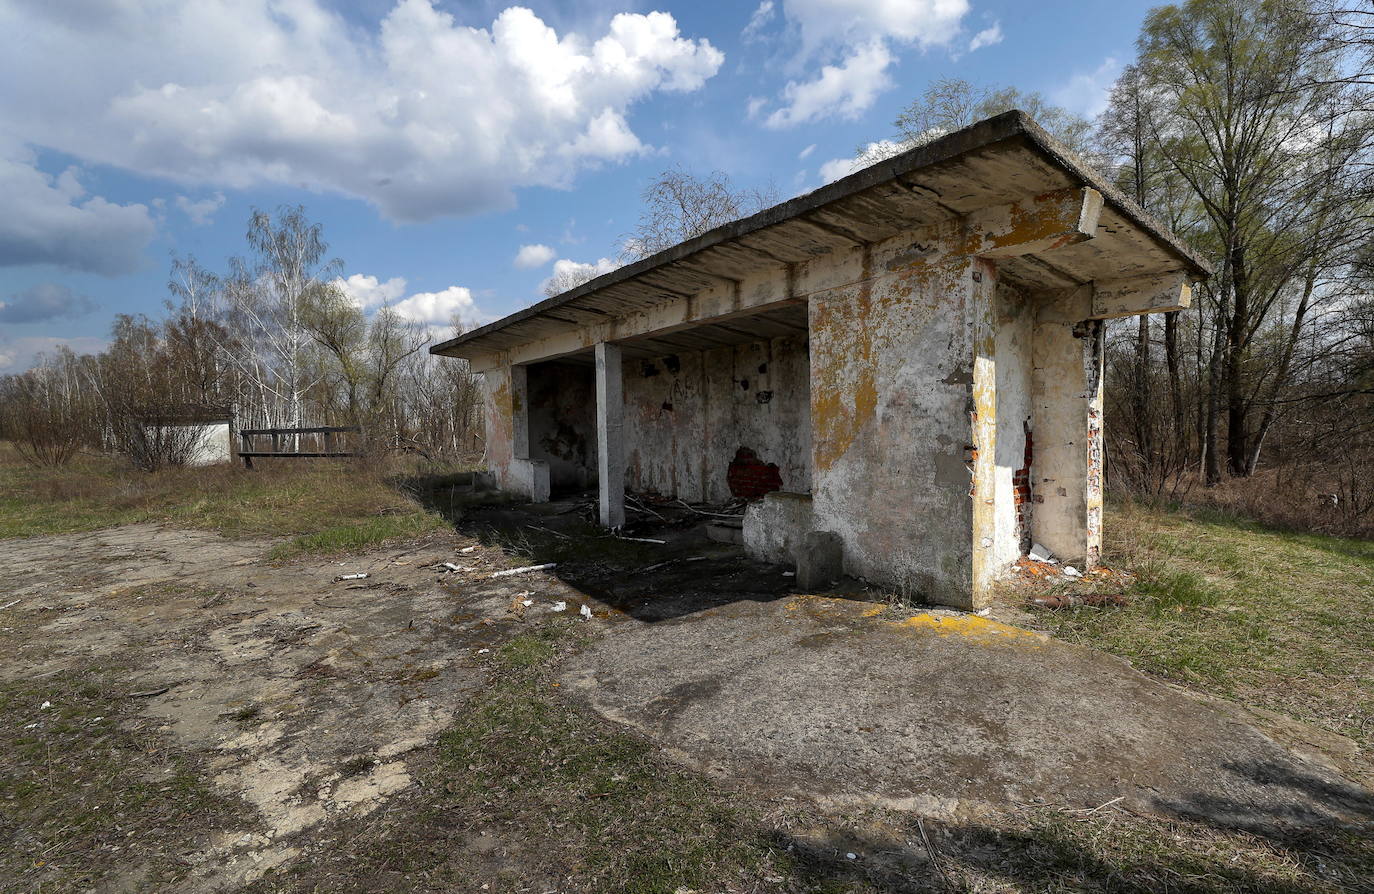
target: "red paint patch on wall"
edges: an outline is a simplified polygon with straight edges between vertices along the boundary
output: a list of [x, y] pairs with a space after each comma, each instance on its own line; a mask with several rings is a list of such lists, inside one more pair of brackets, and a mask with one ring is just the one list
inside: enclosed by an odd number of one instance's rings
[[733, 496], [750, 500], [760, 499], [768, 493], [781, 490], [783, 484], [777, 464], [763, 462], [751, 448], [740, 447], [728, 468], [727, 479], [730, 491]]

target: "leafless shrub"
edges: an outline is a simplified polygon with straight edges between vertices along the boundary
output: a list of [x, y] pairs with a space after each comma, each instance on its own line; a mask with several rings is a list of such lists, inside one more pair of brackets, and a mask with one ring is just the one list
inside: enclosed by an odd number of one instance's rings
[[112, 419], [114, 441], [119, 452], [127, 457], [136, 468], [150, 473], [165, 468], [191, 465], [206, 443], [206, 428], [193, 417], [177, 416], [172, 410], [163, 407], [126, 405], [117, 408]]
[[61, 368], [48, 362], [20, 375], [10, 376], [0, 381], [0, 437], [11, 440], [25, 460], [35, 465], [55, 467], [66, 465], [82, 444], [88, 427], [81, 404], [73, 400], [65, 388]]

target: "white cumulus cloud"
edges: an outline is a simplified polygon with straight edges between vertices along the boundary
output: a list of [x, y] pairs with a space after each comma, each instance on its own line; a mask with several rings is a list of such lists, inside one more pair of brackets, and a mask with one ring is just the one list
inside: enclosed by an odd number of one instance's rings
[[[144, 251], [155, 232], [154, 222], [145, 204], [116, 205], [99, 196], [88, 196], [74, 167], [54, 177], [40, 170], [31, 151], [6, 147], [0, 140], [0, 195], [4, 209], [0, 216], [0, 267], [45, 264], [75, 271], [112, 275], [130, 273], [141, 265]], [[0, 90], [1, 96], [10, 91]]]
[[366, 311], [382, 305], [389, 305], [400, 299], [406, 290], [407, 281], [401, 277], [394, 277], [382, 282], [375, 276], [363, 274], [355, 274], [334, 280], [333, 285], [342, 291], [358, 308]]
[[470, 290], [459, 286], [451, 286], [441, 291], [416, 293], [393, 305], [393, 309], [402, 319], [432, 327], [446, 327], [451, 321], [459, 320], [466, 328], [488, 319], [478, 308]]
[[995, 45], [1003, 41], [1003, 34], [1000, 27], [1000, 22], [994, 22], [993, 25], [976, 33], [969, 43], [967, 51], [972, 52], [982, 48]]
[[365, 199], [393, 220], [415, 221], [509, 205], [518, 186], [566, 186], [578, 171], [645, 151], [627, 120], [632, 106], [654, 93], [695, 91], [720, 68], [724, 56], [707, 41], [683, 36], [671, 14], [616, 14], [601, 34], [558, 33], [526, 7], [510, 6], [483, 28], [463, 23], [428, 0], [399, 0], [374, 30], [358, 26], [321, 0], [204, 0], [194, 3], [0, 3], [0, 33], [25, 36], [0, 53], [0, 83], [25, 85], [23, 90], [0, 90], [0, 122], [21, 141], [182, 183], [223, 188], [278, 184], [324, 190]]
[[781, 104], [764, 120], [767, 127], [784, 128], [829, 118], [854, 118], [870, 108], [878, 95], [893, 84], [886, 71], [896, 60], [896, 50], [906, 47], [927, 48], [950, 45], [961, 33], [962, 21], [970, 9], [968, 0], [782, 0], [784, 16], [800, 37], [800, 60], [822, 63], [819, 71], [804, 79], [789, 81], [782, 91]]
[[534, 268], [543, 266], [553, 259], [556, 251], [551, 247], [543, 244], [527, 244], [520, 247], [514, 260], [515, 267], [526, 269]]
[[183, 195], [176, 196], [175, 203], [180, 210], [185, 213], [194, 226], [204, 226], [212, 222], [213, 216], [225, 203], [226, 199], [222, 192], [217, 192], [212, 196], [199, 200], [192, 200], [188, 197]]
[[838, 65], [824, 65], [818, 77], [806, 82], [789, 82], [783, 90], [784, 106], [771, 113], [764, 123], [773, 128], [782, 128], [830, 117], [853, 119], [870, 107], [879, 93], [892, 85], [885, 72], [894, 59], [883, 42], [876, 41], [854, 49], [854, 53]]
[[555, 293], [560, 293], [609, 272], [617, 269], [622, 265], [611, 259], [603, 257], [594, 262], [580, 262], [569, 259], [560, 259], [554, 262], [551, 276], [541, 282], [540, 289], [547, 293], [552, 285], [557, 288]]
[[895, 155], [910, 147], [888, 139], [870, 143], [855, 157], [831, 159], [821, 164], [819, 172], [823, 182], [828, 183], [836, 181], [878, 161]]
[[448, 329], [456, 318], [465, 329], [487, 322], [493, 318], [478, 306], [470, 289], [462, 286], [450, 286], [440, 291], [407, 293], [407, 280], [402, 277], [393, 277], [383, 281], [377, 276], [366, 274], [353, 274], [345, 278], [337, 278], [332, 283], [359, 309], [369, 314], [383, 307], [389, 307], [401, 320], [422, 325], [433, 338], [447, 338], [451, 333]]

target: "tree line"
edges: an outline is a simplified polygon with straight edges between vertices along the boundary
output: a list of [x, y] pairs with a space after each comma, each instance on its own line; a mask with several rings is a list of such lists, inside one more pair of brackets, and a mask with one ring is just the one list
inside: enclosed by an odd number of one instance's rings
[[[944, 78], [932, 84], [895, 119], [893, 136], [859, 149], [858, 163], [873, 162], [1000, 112], [1019, 107], [1112, 180], [1119, 190], [1213, 262], [1215, 273], [1197, 286], [1192, 310], [1113, 322], [1108, 330], [1107, 367], [1109, 474], [1113, 488], [1158, 498], [1241, 492], [1255, 513], [1345, 532], [1374, 532], [1374, 296], [1374, 4], [1363, 0], [1191, 0], [1151, 10], [1142, 25], [1136, 57], [1115, 82], [1106, 111], [1094, 119], [1072, 113], [1033, 93]], [[189, 258], [175, 261], [166, 319], [119, 318], [110, 350], [91, 358], [58, 353], [38, 369], [0, 383], [10, 437], [25, 425], [70, 428], [78, 416], [84, 444], [118, 440], [122, 419], [149, 417], [157, 405], [234, 404], [243, 423], [266, 427], [316, 422], [364, 423], [385, 444], [441, 452], [461, 450], [473, 437], [476, 390], [462, 362], [430, 358], [423, 333], [384, 307], [369, 319], [333, 285], [339, 262], [329, 261], [320, 230], [299, 208], [254, 215], [247, 232], [249, 253], [216, 275]], [[622, 261], [635, 260], [775, 201], [774, 190], [738, 190], [719, 172], [700, 177], [680, 169], [667, 170], [645, 187], [639, 224], [621, 242]], [[577, 273], [548, 284], [551, 294], [572, 288], [594, 273]]]
[[343, 265], [329, 256], [321, 225], [309, 220], [301, 207], [286, 207], [274, 214], [253, 212], [246, 231], [247, 255], [232, 259], [224, 272], [212, 272], [192, 257], [173, 259], [165, 314], [158, 320], [130, 315], [116, 316], [109, 348], [95, 355], [78, 355], [62, 347], [25, 373], [0, 378], [0, 433], [33, 462], [59, 466], [81, 449], [120, 452], [147, 470], [188, 462], [196, 447], [196, 428], [186, 423], [231, 414], [236, 428], [287, 428], [328, 425], [362, 426], [365, 451], [414, 451], [430, 457], [467, 455], [480, 450], [479, 388], [464, 362], [429, 355], [430, 331], [384, 306], [369, 316], [335, 283]]

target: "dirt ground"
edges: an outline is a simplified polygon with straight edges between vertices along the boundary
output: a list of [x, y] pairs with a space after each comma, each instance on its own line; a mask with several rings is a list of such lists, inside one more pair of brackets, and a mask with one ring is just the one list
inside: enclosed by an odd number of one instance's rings
[[[858, 591], [844, 598], [799, 594], [783, 570], [747, 561], [735, 547], [710, 543], [698, 525], [665, 525], [640, 531], [664, 544], [608, 538], [586, 527], [571, 504], [468, 512], [462, 530], [360, 555], [269, 564], [270, 540], [227, 540], [215, 534], [144, 525], [4, 542], [0, 557], [0, 668], [8, 748], [0, 757], [7, 801], [0, 825], [0, 889], [231, 891], [319, 864], [364, 835], [370, 815], [415, 796], [445, 735], [512, 672], [510, 644], [557, 621], [574, 643], [545, 692], [654, 744], [678, 763], [723, 785], [813, 804], [820, 813], [867, 805], [959, 823], [1027, 803], [1090, 812], [1110, 803], [1133, 814], [1196, 820], [1270, 837], [1292, 832], [1368, 830], [1374, 816], [1371, 793], [1342, 776], [1315, 748], [1293, 750], [1257, 728], [1253, 717], [1147, 678], [1115, 659], [981, 616], [897, 608]], [[174, 793], [185, 813], [160, 813], [140, 826], [138, 803], [98, 803], [102, 784], [92, 765], [116, 781], [136, 773], [141, 791]], [[473, 875], [450, 890], [561, 890], [553, 877], [493, 886]], [[81, 747], [87, 800], [54, 782]], [[523, 561], [557, 561], [556, 569], [493, 577]], [[499, 849], [489, 832], [464, 841], [478, 855]], [[493, 867], [491, 879], [520, 877], [519, 860]], [[357, 890], [406, 890], [395, 877]], [[68, 819], [43, 811], [64, 798]], [[343, 889], [316, 879], [314, 890]]]

